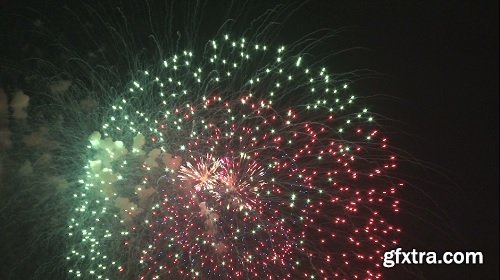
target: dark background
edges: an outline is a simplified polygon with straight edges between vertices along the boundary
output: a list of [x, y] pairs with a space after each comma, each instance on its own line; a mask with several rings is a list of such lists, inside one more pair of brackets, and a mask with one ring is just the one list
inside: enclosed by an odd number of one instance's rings
[[[338, 35], [342, 45], [365, 48], [350, 52], [345, 62], [355, 67], [370, 68], [382, 73], [380, 78], [363, 80], [356, 86], [364, 90], [357, 95], [381, 95], [379, 104], [372, 105], [373, 111], [381, 112], [393, 120], [401, 134], [391, 137], [393, 143], [411, 153], [423, 167], [408, 163], [402, 163], [401, 171], [408, 175], [410, 185], [402, 197], [410, 203], [401, 222], [405, 231], [402, 247], [409, 250], [413, 248], [425, 251], [480, 251], [484, 253], [485, 265], [461, 265], [417, 266], [388, 270], [389, 279], [401, 279], [401, 269], [408, 269], [426, 279], [498, 279], [499, 204], [498, 181], [498, 120], [498, 1], [309, 1], [292, 15], [285, 23], [279, 37], [285, 42], [319, 28], [346, 29]], [[22, 32], [26, 25], [21, 22], [9, 24], [0, 19], [0, 58], [12, 57], [23, 42]], [[43, 1], [30, 3], [4, 0], [0, 7], [3, 13], [14, 14], [30, 6], [39, 13], [50, 15], [58, 4]], [[227, 1], [209, 1], [204, 11], [204, 15], [219, 15], [218, 11], [225, 7]], [[246, 6], [256, 11], [275, 6], [279, 1], [250, 1]]]

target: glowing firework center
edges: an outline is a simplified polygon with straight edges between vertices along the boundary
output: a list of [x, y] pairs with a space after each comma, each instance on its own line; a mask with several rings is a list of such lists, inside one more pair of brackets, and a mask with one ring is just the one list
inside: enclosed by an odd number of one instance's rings
[[258, 193], [263, 183], [262, 178], [264, 175], [261, 167], [255, 162], [249, 163], [241, 159], [237, 163], [227, 157], [219, 160], [212, 158], [211, 154], [205, 157], [200, 159], [194, 166], [191, 162], [187, 162], [185, 166], [181, 166], [178, 177], [187, 184], [192, 186], [197, 192], [201, 191], [205, 191], [209, 193], [219, 200], [224, 198], [228, 201], [227, 210], [231, 207], [241, 210], [244, 208], [251, 210], [250, 202], [243, 202], [243, 198], [248, 196], [250, 192]]

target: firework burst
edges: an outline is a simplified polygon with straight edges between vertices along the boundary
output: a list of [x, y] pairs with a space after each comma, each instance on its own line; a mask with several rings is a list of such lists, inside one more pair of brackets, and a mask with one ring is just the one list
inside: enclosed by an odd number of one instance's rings
[[[80, 204], [70, 226], [70, 235], [76, 237], [69, 259], [76, 265], [69, 275], [150, 279], [192, 278], [197, 279], [378, 279], [382, 277], [381, 263], [384, 250], [397, 243], [396, 236], [400, 230], [387, 219], [399, 211], [396, 193], [401, 184], [391, 174], [396, 165], [396, 158], [369, 111], [355, 104], [356, 97], [351, 94], [348, 84], [339, 81], [324, 68], [303, 67], [301, 54], [288, 54], [282, 46], [275, 48], [226, 36], [210, 41], [208, 51], [198, 57], [188, 50], [162, 62], [158, 70], [144, 72], [112, 106], [112, 113], [99, 132], [95, 132], [89, 137], [92, 155], [81, 182], [86, 190], [74, 196]], [[127, 254], [115, 254], [120, 245]], [[84, 266], [81, 259], [93, 260]]]
[[194, 187], [198, 192], [202, 189], [207, 190], [213, 190], [218, 178], [217, 170], [219, 169], [220, 163], [218, 160], [212, 160], [212, 155], [207, 155], [207, 157], [202, 159], [194, 165], [187, 161], [186, 165], [181, 167], [179, 173], [180, 173], [179, 178], [185, 181], [194, 181], [195, 183]]
[[[88, 81], [58, 83], [51, 86], [65, 119], [41, 129], [25, 142], [36, 146], [44, 136], [59, 144], [54, 155], [62, 155], [56, 166], [67, 172], [52, 170], [51, 185], [58, 181], [72, 197], [66, 233], [68, 237], [66, 258], [69, 278], [95, 279], [379, 279], [383, 277], [381, 264], [384, 252], [397, 244], [400, 228], [392, 223], [399, 209], [398, 190], [402, 185], [395, 171], [397, 158], [372, 113], [351, 92], [349, 76], [332, 72], [313, 61], [308, 63], [310, 43], [298, 42], [289, 47], [268, 45], [258, 39], [264, 37], [260, 34], [244, 38], [219, 33], [208, 43], [188, 42], [199, 47], [170, 53], [151, 65], [142, 61], [132, 64], [131, 79], [124, 84], [122, 75], [76, 58], [76, 68], [89, 75]], [[96, 94], [86, 82], [96, 85], [105, 95]], [[126, 41], [121, 33], [111, 28], [113, 35]], [[66, 132], [66, 127], [79, 132], [73, 136]], [[15, 108], [22, 116], [26, 104]], [[71, 155], [80, 160], [67, 160]], [[22, 172], [29, 173], [28, 165]]]

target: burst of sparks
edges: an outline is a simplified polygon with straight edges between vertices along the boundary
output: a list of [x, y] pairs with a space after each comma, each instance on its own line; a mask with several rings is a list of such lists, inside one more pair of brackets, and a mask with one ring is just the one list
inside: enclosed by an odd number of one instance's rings
[[[400, 210], [396, 194], [402, 184], [391, 172], [396, 166], [396, 158], [367, 108], [355, 106], [347, 84], [335, 81], [325, 68], [314, 70], [305, 67], [302, 59], [295, 56], [286, 57], [285, 47], [279, 47], [271, 56], [266, 45], [251, 45], [244, 39], [232, 42], [227, 35], [222, 40], [211, 42], [212, 50], [206, 55], [208, 62], [197, 60], [189, 50], [164, 61], [158, 78], [146, 71], [143, 78], [148, 82], [134, 81], [129, 89], [131, 96], [143, 94], [146, 100], [157, 100], [157, 109], [137, 107], [135, 98], [120, 98], [112, 108], [117, 113], [104, 124], [101, 133], [91, 135], [89, 148], [95, 152], [80, 183], [85, 187], [82, 193], [75, 194], [78, 204], [68, 232], [76, 240], [68, 259], [76, 264], [69, 275], [100, 279], [111, 275], [120, 278], [159, 279], [380, 279], [383, 251], [397, 244], [398, 227], [393, 225], [390, 218]], [[108, 248], [125, 247], [129, 255], [113, 254]], [[86, 270], [79, 269], [81, 262], [91, 262]], [[262, 65], [251, 61], [258, 56], [257, 62], [269, 60]]]

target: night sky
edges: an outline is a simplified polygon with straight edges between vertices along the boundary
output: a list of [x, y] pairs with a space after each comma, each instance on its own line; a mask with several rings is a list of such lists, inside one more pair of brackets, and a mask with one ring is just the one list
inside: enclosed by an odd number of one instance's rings
[[[391, 137], [392, 143], [410, 153], [421, 164], [402, 163], [401, 171], [410, 183], [406, 192], [402, 193], [403, 199], [416, 206], [407, 208], [407, 217], [401, 223], [405, 232], [402, 242], [403, 249], [417, 249], [425, 251], [480, 251], [484, 253], [485, 265], [415, 266], [408, 268], [425, 279], [498, 279], [499, 202], [498, 183], [499, 166], [498, 151], [498, 95], [498, 1], [310, 1], [286, 21], [279, 37], [285, 43], [319, 28], [343, 29], [337, 39], [342, 43], [332, 48], [347, 47], [360, 47], [340, 56], [339, 65], [345, 67], [373, 69], [381, 74], [377, 78], [363, 80], [355, 85], [359, 95], [380, 95], [371, 108], [393, 120], [391, 125], [397, 133]], [[12, 60], [26, 39], [22, 35], [27, 25], [19, 22], [7, 21], [0, 17], [0, 62]], [[0, 6], [0, 16], [22, 14], [27, 6], [49, 18], [53, 7], [58, 5], [24, 4], [19, 1], [2, 0]], [[205, 15], [217, 14], [217, 9], [223, 9], [225, 4], [209, 2], [204, 11]], [[263, 2], [247, 5], [256, 10], [272, 7], [279, 1]], [[388, 279], [404, 279], [398, 277], [400, 268], [387, 271]]]

